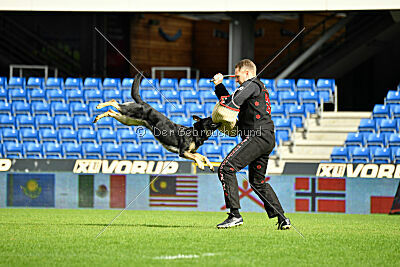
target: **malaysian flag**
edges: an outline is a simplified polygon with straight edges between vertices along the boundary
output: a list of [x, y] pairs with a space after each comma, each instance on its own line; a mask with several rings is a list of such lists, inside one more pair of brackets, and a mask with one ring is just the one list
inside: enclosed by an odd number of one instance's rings
[[171, 175], [165, 175], [163, 176], [150, 176], [150, 207], [181, 207], [183, 208], [188, 207], [192, 208], [198, 206], [198, 183], [197, 176]]

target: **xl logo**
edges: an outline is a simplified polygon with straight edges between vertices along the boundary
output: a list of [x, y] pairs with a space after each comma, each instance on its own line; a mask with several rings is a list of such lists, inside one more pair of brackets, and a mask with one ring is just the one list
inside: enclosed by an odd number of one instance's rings
[[354, 178], [358, 177], [365, 178], [400, 178], [400, 164], [397, 165], [393, 164], [360, 164], [356, 165], [350, 164], [328, 163], [320, 163], [316, 175], [319, 177], [345, 177]]

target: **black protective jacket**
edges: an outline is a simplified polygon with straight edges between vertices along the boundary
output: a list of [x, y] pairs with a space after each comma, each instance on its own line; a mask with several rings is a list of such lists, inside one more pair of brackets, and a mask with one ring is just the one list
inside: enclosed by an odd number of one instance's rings
[[220, 101], [221, 105], [234, 110], [239, 111], [238, 120], [239, 118], [238, 126], [243, 133], [249, 130], [256, 130], [261, 129], [274, 131], [274, 125], [271, 116], [271, 107], [269, 98], [269, 94], [263, 83], [257, 78], [246, 80], [231, 96], [223, 84], [218, 84], [215, 88], [215, 93]]

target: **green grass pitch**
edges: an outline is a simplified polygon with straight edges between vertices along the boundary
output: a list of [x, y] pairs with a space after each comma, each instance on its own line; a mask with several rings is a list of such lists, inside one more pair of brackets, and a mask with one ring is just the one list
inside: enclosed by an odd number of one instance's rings
[[293, 229], [286, 231], [276, 231], [275, 220], [268, 220], [264, 213], [243, 213], [244, 225], [236, 228], [217, 230], [215, 225], [226, 218], [226, 214], [221, 212], [131, 211], [125, 211], [99, 238], [95, 239], [96, 235], [118, 214], [120, 210], [92, 210], [88, 209], [74, 210], [44, 209], [0, 209], [0, 265], [16, 266], [41, 266], [45, 265], [86, 266], [201, 265], [219, 266], [223, 265], [282, 266], [328, 266], [400, 266], [400, 216], [376, 215], [299, 214], [289, 214], [290, 219], [304, 235], [304, 239]]

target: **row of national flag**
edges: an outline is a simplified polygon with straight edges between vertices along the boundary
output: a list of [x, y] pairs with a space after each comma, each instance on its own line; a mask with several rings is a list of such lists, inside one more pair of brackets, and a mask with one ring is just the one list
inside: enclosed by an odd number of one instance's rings
[[[348, 194], [348, 186], [345, 178], [294, 177], [294, 210], [300, 212], [331, 212], [346, 213], [346, 194]], [[127, 196], [126, 175], [76, 175], [76, 190], [71, 193], [78, 198], [77, 207], [84, 208], [125, 208]], [[148, 207], [181, 208], [199, 208], [199, 196], [198, 175], [161, 175], [161, 176], [149, 176]], [[30, 173], [9, 173], [7, 177], [7, 206], [24, 207], [55, 207], [56, 198], [55, 191], [56, 178], [54, 174]], [[368, 195], [370, 202], [370, 213], [386, 213], [395, 214], [400, 213], [400, 185], [398, 184], [396, 195], [374, 195], [368, 192], [362, 192]], [[249, 198], [262, 208], [262, 204], [251, 188], [245, 185], [241, 190], [241, 198]]]

